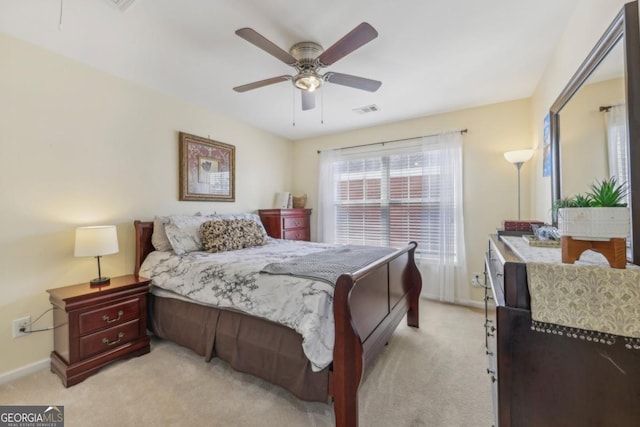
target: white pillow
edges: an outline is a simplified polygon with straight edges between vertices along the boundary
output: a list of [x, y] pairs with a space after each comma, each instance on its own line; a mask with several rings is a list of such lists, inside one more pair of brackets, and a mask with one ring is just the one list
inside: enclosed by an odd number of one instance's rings
[[172, 251], [172, 246], [170, 242], [167, 237], [165, 229], [165, 225], [169, 223], [169, 217], [165, 216], [154, 216], [154, 226], [152, 236], [151, 238], [152, 244], [157, 251]]
[[212, 219], [207, 216], [174, 215], [169, 217], [169, 223], [165, 225], [165, 229], [166, 235], [175, 253], [179, 255], [189, 252], [203, 250], [202, 240], [199, 229], [201, 224]]

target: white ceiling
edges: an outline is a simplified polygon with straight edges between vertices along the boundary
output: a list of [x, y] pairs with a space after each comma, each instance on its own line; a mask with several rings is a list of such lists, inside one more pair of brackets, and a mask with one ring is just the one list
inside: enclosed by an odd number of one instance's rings
[[[292, 140], [531, 96], [549, 59], [556, 40], [562, 33], [579, 0], [323, 0], [136, 0], [124, 13], [108, 3], [112, 0], [63, 0], [62, 27], [59, 28], [60, 0], [0, 0], [0, 31], [31, 42], [113, 74], [199, 105]], [[356, 75], [382, 81], [382, 86], [375, 94], [332, 84], [324, 84], [315, 110], [300, 111], [300, 96], [288, 81], [243, 93], [232, 91], [234, 86], [285, 74], [292, 74], [293, 69], [237, 36], [235, 30], [249, 26], [288, 52], [295, 42], [312, 41], [319, 43], [326, 49], [361, 22], [368, 22], [379, 32], [379, 37], [324, 70]], [[359, 115], [351, 110], [376, 103], [380, 111]]]

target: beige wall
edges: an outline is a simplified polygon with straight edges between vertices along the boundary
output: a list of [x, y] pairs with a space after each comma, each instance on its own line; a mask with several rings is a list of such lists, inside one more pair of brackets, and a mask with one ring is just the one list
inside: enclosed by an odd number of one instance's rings
[[[543, 138], [542, 131], [544, 118], [550, 107], [616, 15], [628, 0], [582, 0], [573, 15], [562, 36], [556, 45], [553, 55], [537, 88], [532, 98], [532, 134], [531, 147], [541, 147]], [[551, 183], [549, 177], [542, 177], [542, 173], [537, 173], [532, 176], [531, 186], [532, 202], [532, 213], [537, 217], [550, 221], [551, 196]], [[532, 163], [534, 170], [541, 170], [541, 149], [536, 152]]]
[[561, 165], [562, 191], [565, 196], [571, 196], [586, 193], [594, 180], [601, 180], [610, 177], [608, 159], [606, 128], [604, 113], [599, 111], [600, 106], [616, 105], [624, 102], [624, 82], [623, 78], [618, 78], [583, 86], [562, 110], [560, 114], [561, 126]]
[[[484, 268], [484, 255], [487, 244], [487, 236], [499, 227], [502, 220], [517, 218], [517, 175], [515, 167], [507, 162], [502, 155], [506, 151], [528, 147], [530, 143], [530, 100], [519, 100], [395, 123], [300, 141], [294, 142], [293, 190], [295, 194], [308, 193], [308, 207], [316, 208], [318, 180], [319, 157], [316, 151], [326, 149], [421, 136], [450, 130], [469, 129], [463, 138], [464, 210], [467, 264], [467, 277], [459, 277], [456, 286], [456, 297], [459, 302], [481, 301], [483, 294], [482, 289], [470, 287], [470, 279], [472, 272], [482, 272]], [[531, 170], [528, 163], [522, 167], [522, 218], [529, 218], [529, 175]], [[312, 226], [312, 237], [315, 237], [315, 214]]]
[[[118, 226], [120, 253], [102, 258], [103, 271], [110, 276], [132, 273], [134, 248], [132, 220], [152, 219], [154, 214], [251, 211], [272, 205], [274, 192], [290, 188], [291, 142], [125, 81], [0, 34], [0, 140], [3, 149], [0, 158], [0, 228], [0, 374], [47, 358], [52, 348], [52, 332], [42, 332], [13, 340], [11, 329], [12, 319], [28, 315], [34, 319], [49, 307], [47, 289], [86, 281], [98, 275], [95, 258], [73, 258], [74, 230], [76, 226], [111, 223]], [[178, 130], [236, 145], [236, 203], [177, 202]], [[52, 326], [51, 313], [47, 313], [33, 329]]]

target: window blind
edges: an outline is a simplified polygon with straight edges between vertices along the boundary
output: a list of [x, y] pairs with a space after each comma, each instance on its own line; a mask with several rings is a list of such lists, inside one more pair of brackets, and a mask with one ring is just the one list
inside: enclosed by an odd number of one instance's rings
[[456, 226], [442, 227], [452, 213], [453, 204], [443, 201], [442, 174], [442, 144], [422, 144], [419, 138], [396, 147], [369, 147], [356, 153], [342, 154], [332, 161], [334, 196], [333, 201], [334, 231], [333, 242], [347, 244], [400, 247], [411, 241], [418, 242], [418, 255], [424, 257], [436, 257], [444, 250], [455, 257], [456, 245], [449, 242], [456, 242]]

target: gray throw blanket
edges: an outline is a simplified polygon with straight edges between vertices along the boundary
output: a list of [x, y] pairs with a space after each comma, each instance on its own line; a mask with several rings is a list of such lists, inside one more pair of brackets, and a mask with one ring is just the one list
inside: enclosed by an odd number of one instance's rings
[[394, 252], [395, 248], [347, 245], [299, 257], [288, 261], [268, 264], [260, 272], [277, 275], [287, 275], [323, 281], [335, 286], [339, 276], [345, 273], [353, 273], [376, 260]]

